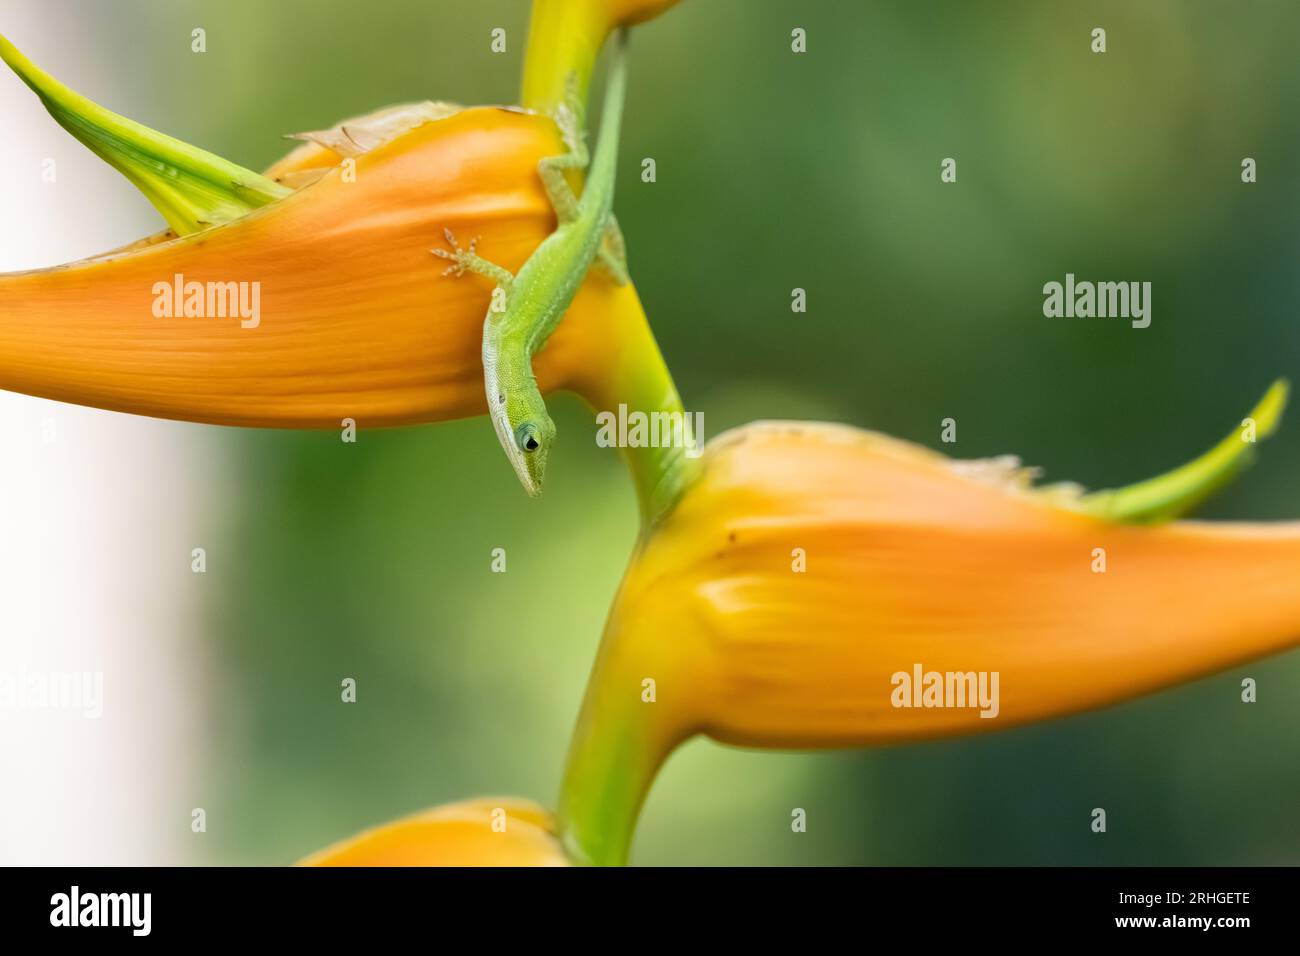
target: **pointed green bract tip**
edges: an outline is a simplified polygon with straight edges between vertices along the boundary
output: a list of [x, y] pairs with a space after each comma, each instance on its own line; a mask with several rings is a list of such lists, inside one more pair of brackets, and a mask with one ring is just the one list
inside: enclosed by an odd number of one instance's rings
[[1279, 378], [1235, 430], [1202, 456], [1178, 468], [1157, 477], [1118, 489], [1098, 491], [1081, 497], [1076, 504], [1077, 509], [1104, 519], [1126, 523], [1153, 523], [1170, 520], [1185, 515], [1227, 484], [1253, 462], [1257, 441], [1269, 437], [1276, 430], [1288, 400], [1289, 382]]
[[253, 210], [288, 195], [291, 190], [225, 159], [113, 113], [70, 89], [34, 65], [4, 37], [0, 35], [0, 57], [35, 92], [53, 118], [84, 145], [127, 177], [152, 203], [173, 230], [183, 235], [237, 219]]
[[1266, 394], [1247, 417], [1255, 419], [1257, 430], [1257, 437], [1269, 437], [1276, 430], [1289, 399], [1289, 381], [1285, 379], [1278, 379], [1272, 385]]

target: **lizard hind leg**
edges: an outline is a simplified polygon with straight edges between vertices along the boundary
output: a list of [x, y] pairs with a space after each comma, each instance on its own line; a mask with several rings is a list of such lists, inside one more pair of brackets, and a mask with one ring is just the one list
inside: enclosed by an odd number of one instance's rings
[[552, 118], [559, 129], [568, 151], [560, 155], [543, 158], [538, 164], [538, 170], [549, 200], [556, 211], [558, 220], [561, 225], [577, 220], [579, 213], [579, 202], [565, 175], [568, 170], [586, 168], [590, 158], [585, 139], [585, 132], [579, 120], [582, 107], [575, 75], [571, 74], [568, 82], [565, 102], [554, 111]]
[[615, 218], [611, 214], [597, 253], [597, 261], [610, 275], [616, 284], [621, 286], [627, 284], [630, 280], [627, 262], [625, 239]]

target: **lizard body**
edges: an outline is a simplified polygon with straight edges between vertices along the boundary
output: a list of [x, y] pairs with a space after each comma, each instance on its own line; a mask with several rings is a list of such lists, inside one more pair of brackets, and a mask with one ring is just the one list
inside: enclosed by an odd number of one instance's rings
[[515, 275], [477, 255], [476, 240], [462, 250], [449, 230], [444, 231], [451, 250], [435, 249], [434, 254], [453, 262], [444, 273], [459, 276], [469, 271], [491, 278], [498, 285], [485, 319], [482, 352], [487, 403], [497, 436], [527, 493], [540, 496], [547, 460], [556, 432], [533, 375], [532, 360], [559, 323], [583, 283], [593, 261], [600, 261], [620, 284], [628, 282], [622, 237], [612, 213], [618, 140], [626, 81], [624, 54], [625, 30], [617, 38], [605, 97], [600, 138], [581, 199], [572, 192], [564, 171], [587, 167], [588, 155], [578, 117], [581, 107], [572, 84], [570, 98], [554, 115], [569, 151], [540, 161], [537, 168], [557, 216], [557, 228], [538, 246]]

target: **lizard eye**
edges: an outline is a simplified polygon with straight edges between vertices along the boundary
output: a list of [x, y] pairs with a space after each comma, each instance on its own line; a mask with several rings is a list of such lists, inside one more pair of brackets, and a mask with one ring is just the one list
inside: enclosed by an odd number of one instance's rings
[[535, 451], [540, 447], [540, 443], [538, 439], [536, 426], [531, 423], [526, 423], [521, 425], [518, 431], [518, 439], [519, 447], [526, 452], [531, 452]]

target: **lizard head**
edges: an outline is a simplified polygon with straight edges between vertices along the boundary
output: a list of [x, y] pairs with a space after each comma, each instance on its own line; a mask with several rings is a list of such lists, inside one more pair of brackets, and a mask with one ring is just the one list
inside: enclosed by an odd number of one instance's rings
[[526, 492], [534, 498], [541, 495], [548, 457], [556, 435], [556, 428], [536, 387], [530, 382], [522, 388], [501, 388], [495, 392], [491, 410], [491, 417], [500, 443]]
[[526, 492], [533, 498], [541, 495], [548, 457], [557, 432], [533, 375], [529, 350], [517, 341], [503, 335], [501, 326], [490, 312], [485, 324], [482, 355], [485, 385], [490, 417], [499, 441]]
[[514, 444], [519, 458], [511, 458], [518, 476], [526, 491], [533, 497], [540, 496], [549, 452], [555, 440], [556, 428], [543, 407], [539, 414], [534, 413], [520, 421], [513, 431]]

